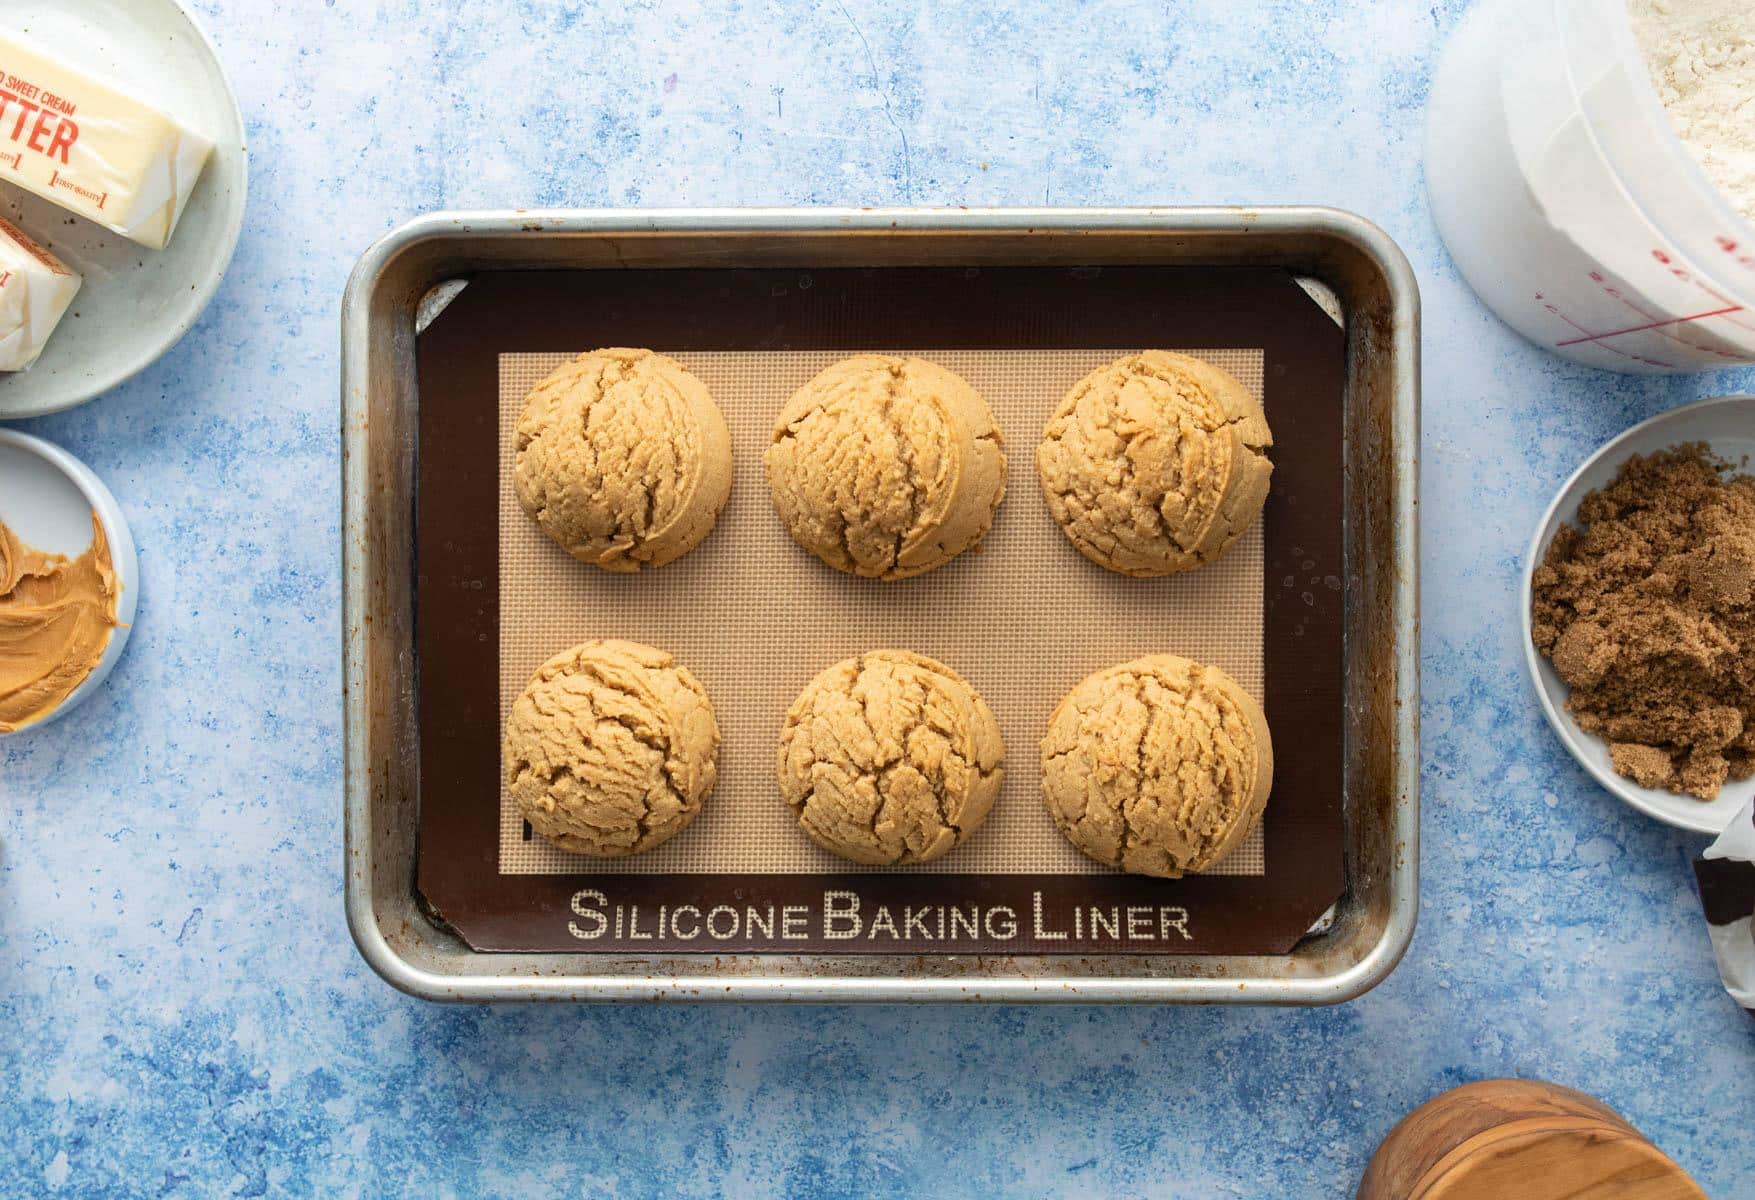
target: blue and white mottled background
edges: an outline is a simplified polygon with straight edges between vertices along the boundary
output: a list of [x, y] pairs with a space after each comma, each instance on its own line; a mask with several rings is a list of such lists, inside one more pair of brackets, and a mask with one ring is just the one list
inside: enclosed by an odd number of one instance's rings
[[[956, 4], [786, 0], [196, 0], [233, 74], [253, 140], [253, 201], [240, 252], [211, 312], [170, 356], [114, 395], [29, 428], [71, 447], [107, 479], [128, 510], [145, 572], [138, 629], [107, 690], [62, 723], [0, 744], [0, 1195], [1047, 1196], [1348, 1196], [1372, 1147], [1403, 1112], [1450, 1084], [1505, 1072], [1545, 1077], [1595, 1092], [1644, 1128], [1720, 1198], [1752, 1195], [1755, 1030], [1718, 989], [1687, 866], [1700, 842], [1622, 809], [1562, 756], [1533, 704], [1517, 652], [1512, 588], [1528, 533], [1555, 487], [1589, 450], [1633, 421], [1691, 397], [1755, 386], [1750, 375], [1647, 382], [1572, 368], [1530, 349], [1471, 300], [1438, 245], [1421, 196], [1421, 110], [1434, 53], [1463, 6], [1394, 0]], [[430, 1007], [392, 992], [361, 964], [345, 932], [341, 902], [337, 320], [343, 282], [356, 254], [395, 223], [438, 206], [1324, 202], [1358, 210], [1386, 226], [1415, 262], [1426, 300], [1424, 916], [1411, 956], [1385, 986], [1357, 1003], [1327, 1011]]]

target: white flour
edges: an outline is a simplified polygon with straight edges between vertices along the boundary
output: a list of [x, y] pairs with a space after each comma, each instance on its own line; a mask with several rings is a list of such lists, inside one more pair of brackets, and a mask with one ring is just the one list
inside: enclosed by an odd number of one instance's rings
[[1755, 221], [1755, 0], [1627, 0], [1635, 34], [1650, 69], [1653, 82], [1679, 136], [1699, 160], [1714, 183], [1745, 216]]

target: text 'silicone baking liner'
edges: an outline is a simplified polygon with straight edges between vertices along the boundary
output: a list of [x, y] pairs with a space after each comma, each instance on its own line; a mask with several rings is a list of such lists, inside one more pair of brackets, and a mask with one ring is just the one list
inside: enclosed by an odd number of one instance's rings
[[[512, 486], [515, 424], [526, 393], [568, 354], [502, 354], [499, 378], [500, 718], [543, 660], [581, 640], [611, 637], [643, 641], [671, 652], [701, 680], [714, 704], [722, 736], [717, 789], [691, 827], [663, 846], [635, 858], [606, 861], [565, 853], [529, 831], [507, 793], [500, 793], [499, 874], [801, 874], [861, 872], [1015, 875], [1077, 875], [1113, 872], [1077, 852], [1057, 832], [1040, 799], [1038, 742], [1061, 695], [1089, 672], [1149, 652], [1171, 652], [1219, 666], [1260, 702], [1263, 698], [1263, 538], [1259, 520], [1219, 561], [1192, 573], [1156, 580], [1125, 579], [1081, 558], [1051, 519], [1037, 482], [1033, 453], [1045, 419], [1073, 382], [1121, 354], [1114, 350], [928, 350], [910, 351], [959, 372], [989, 401], [1006, 441], [1008, 492], [983, 546], [924, 576], [892, 584], [856, 579], [824, 567], [789, 539], [769, 504], [762, 463], [774, 416], [794, 390], [844, 354], [833, 352], [670, 352], [710, 389], [731, 427], [735, 472], [732, 496], [714, 531], [698, 549], [658, 571], [613, 576], [576, 561], [548, 539], [518, 505]], [[934, 863], [904, 868], [859, 868], [819, 849], [801, 834], [776, 790], [773, 758], [784, 714], [804, 684], [827, 664], [881, 646], [911, 649], [945, 661], [973, 683], [995, 712], [1007, 747], [1005, 784], [988, 820], [965, 844]], [[1189, 351], [1227, 370], [1261, 398], [1264, 355], [1258, 350]], [[1260, 876], [1266, 869], [1259, 828], [1213, 873]]]
[[1724, 985], [1736, 1001], [1755, 1016], [1755, 802], [1750, 802], [1695, 864], [1711, 936]]

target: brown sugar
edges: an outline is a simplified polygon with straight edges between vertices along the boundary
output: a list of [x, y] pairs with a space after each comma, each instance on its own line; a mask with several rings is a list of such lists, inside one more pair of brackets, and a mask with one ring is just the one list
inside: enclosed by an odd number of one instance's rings
[[1643, 785], [1714, 800], [1725, 781], [1755, 775], [1755, 478], [1737, 473], [1698, 442], [1631, 459], [1608, 485], [1587, 495], [1579, 508], [1578, 526], [1563, 525], [1533, 577], [1533, 640], [1571, 690], [1566, 706], [1582, 728], [1608, 740], [1615, 771]]

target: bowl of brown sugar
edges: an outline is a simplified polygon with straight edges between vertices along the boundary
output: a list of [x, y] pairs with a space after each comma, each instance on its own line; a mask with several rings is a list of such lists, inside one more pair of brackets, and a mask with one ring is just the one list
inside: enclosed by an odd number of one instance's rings
[[1567, 481], [1545, 515], [1531, 546], [1522, 597], [1525, 658], [1545, 714], [1572, 756], [1610, 792], [1655, 818], [1685, 829], [1718, 834], [1755, 792], [1755, 469], [1755, 396], [1725, 396], [1679, 407], [1632, 428], [1600, 448]]

